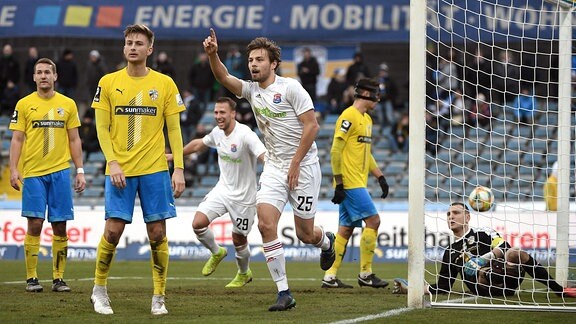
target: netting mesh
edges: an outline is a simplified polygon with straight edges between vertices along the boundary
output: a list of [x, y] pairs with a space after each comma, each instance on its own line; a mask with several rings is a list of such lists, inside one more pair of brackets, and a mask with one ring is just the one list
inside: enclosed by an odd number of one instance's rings
[[[450, 232], [446, 224], [446, 211], [450, 202], [467, 202], [467, 195], [479, 185], [490, 188], [495, 197], [494, 207], [488, 212], [479, 213], [472, 210], [470, 227], [489, 227], [497, 231], [513, 246], [521, 248], [532, 256], [553, 276], [555, 276], [556, 246], [566, 243], [569, 247], [568, 285], [576, 268], [576, 220], [573, 142], [569, 139], [571, 151], [569, 161], [569, 179], [558, 179], [559, 183], [569, 181], [569, 194], [557, 198], [570, 200], [569, 242], [557, 240], [557, 212], [549, 209], [558, 208], [546, 203], [547, 182], [553, 181], [559, 156], [559, 102], [573, 99], [559, 97], [559, 55], [560, 4], [541, 0], [498, 1], [442, 0], [428, 1], [426, 83], [426, 173], [425, 179], [426, 231], [448, 236]], [[559, 297], [550, 290], [547, 284], [534, 281], [527, 273], [525, 279], [515, 295], [504, 297], [480, 297], [470, 294], [459, 276], [449, 294], [433, 296], [435, 302], [462, 304], [478, 304], [576, 307], [576, 298], [568, 299]], [[426, 277], [428, 282], [435, 282], [440, 271], [443, 249], [438, 249], [426, 240], [428, 265], [433, 260], [434, 267], [427, 266]], [[575, 113], [570, 112], [570, 138], [574, 138]]]

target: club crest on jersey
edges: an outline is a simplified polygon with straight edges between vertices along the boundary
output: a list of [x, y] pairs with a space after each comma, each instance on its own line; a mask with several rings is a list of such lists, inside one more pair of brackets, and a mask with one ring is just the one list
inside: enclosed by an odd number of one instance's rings
[[235, 144], [231, 144], [231, 152], [237, 152], [237, 145]]
[[60, 107], [58, 107], [57, 110], [58, 115], [62, 117], [64, 116], [64, 109]]
[[148, 93], [152, 101], [154, 101], [158, 99], [158, 95], [159, 95], [157, 90], [156, 89], [152, 89], [148, 91]]
[[347, 133], [349, 130], [352, 124], [351, 122], [347, 120], [343, 120], [341, 123], [340, 130], [341, 131], [345, 133]]
[[467, 245], [472, 246], [470, 245], [474, 245], [475, 241], [475, 240], [474, 236], [471, 236], [467, 238]]
[[281, 94], [277, 93], [275, 94], [274, 94], [273, 98], [273, 102], [276, 104], [280, 103], [282, 100], [281, 96], [282, 96]]

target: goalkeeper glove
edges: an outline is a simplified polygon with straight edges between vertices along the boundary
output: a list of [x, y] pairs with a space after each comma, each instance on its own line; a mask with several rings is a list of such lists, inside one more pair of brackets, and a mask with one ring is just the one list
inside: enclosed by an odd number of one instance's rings
[[382, 190], [382, 193], [381, 198], [386, 198], [389, 192], [389, 187], [387, 183], [386, 179], [383, 175], [378, 178], [378, 180], [379, 184]]
[[394, 281], [394, 287], [392, 291], [392, 294], [407, 294], [408, 292], [408, 282], [406, 279], [400, 278], [395, 278]]
[[340, 204], [345, 198], [345, 193], [344, 189], [343, 184], [339, 184], [335, 186], [334, 197], [330, 200], [335, 204]]
[[464, 274], [470, 277], [475, 277], [478, 270], [487, 264], [487, 260], [480, 257], [472, 257], [471, 259], [464, 264]]

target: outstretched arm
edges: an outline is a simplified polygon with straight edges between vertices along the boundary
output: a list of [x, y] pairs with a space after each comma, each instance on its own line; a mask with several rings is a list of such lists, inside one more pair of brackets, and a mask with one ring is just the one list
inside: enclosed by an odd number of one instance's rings
[[214, 29], [210, 28], [210, 35], [203, 42], [204, 49], [208, 56], [210, 64], [211, 69], [217, 81], [230, 91], [237, 96], [241, 96], [242, 92], [242, 82], [237, 78], [229, 73], [226, 67], [220, 59], [218, 55], [218, 45], [216, 35]]

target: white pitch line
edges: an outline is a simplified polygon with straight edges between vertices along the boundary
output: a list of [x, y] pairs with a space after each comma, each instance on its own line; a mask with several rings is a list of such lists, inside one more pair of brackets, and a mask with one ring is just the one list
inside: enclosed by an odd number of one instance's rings
[[[409, 311], [414, 310], [411, 308], [406, 307], [406, 308], [393, 309], [382, 313], [364, 316], [353, 319], [339, 321], [335, 322], [331, 322], [330, 324], [350, 324], [373, 320], [381, 318], [393, 317]], [[465, 301], [470, 300], [476, 297], [463, 297], [460, 301]], [[439, 303], [445, 303], [450, 301], [443, 301]]]
[[[209, 278], [201, 276], [196, 277], [168, 277], [167, 280], [179, 280], [202, 281], [209, 281], [230, 280], [230, 278], [216, 277], [211, 277]], [[130, 276], [120, 277], [116, 276], [112, 276], [107, 278], [110, 280], [150, 280], [152, 277]], [[68, 278], [64, 279], [68, 282], [83, 281], [93, 281], [95, 277], [88, 277], [86, 278]], [[321, 281], [321, 280], [317, 278], [289, 278], [290, 281], [318, 281], [319, 286]], [[14, 284], [20, 284], [25, 283], [25, 280], [18, 281], [12, 281], [0, 282], [0, 284], [5, 284], [9, 285]], [[271, 281], [270, 277], [263, 277], [259, 278], [253, 278], [253, 280], [260, 281]], [[39, 280], [39, 282], [52, 282], [52, 279], [45, 279], [43, 280]]]
[[385, 318], [399, 315], [408, 311], [412, 310], [412, 308], [406, 308], [393, 309], [382, 313], [364, 316], [353, 319], [344, 320], [335, 322], [331, 322], [331, 324], [347, 324], [358, 323], [360, 322], [373, 320], [381, 318]]

